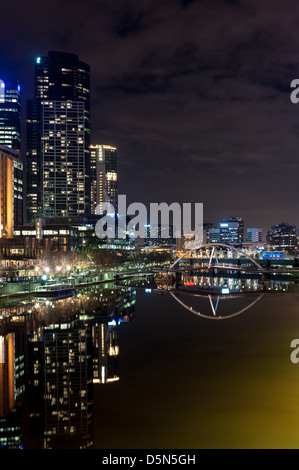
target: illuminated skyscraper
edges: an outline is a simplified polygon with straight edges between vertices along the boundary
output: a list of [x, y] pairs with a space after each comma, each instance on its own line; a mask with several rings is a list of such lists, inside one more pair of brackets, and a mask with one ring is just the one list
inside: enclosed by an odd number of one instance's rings
[[107, 145], [90, 145], [91, 169], [91, 213], [95, 215], [98, 205], [101, 212], [103, 209], [103, 204], [108, 203], [112, 204], [117, 214], [118, 187], [117, 166], [117, 148]]
[[0, 145], [0, 238], [2, 237], [13, 238], [13, 228], [17, 225], [22, 225], [23, 221], [23, 165], [18, 156], [18, 152], [4, 146]]
[[27, 177], [27, 220], [32, 221], [37, 216], [52, 216], [56, 217], [81, 215], [90, 213], [90, 70], [88, 65], [80, 61], [77, 55], [63, 52], [49, 52], [47, 57], [37, 57], [35, 67], [35, 98], [27, 102], [27, 165], [26, 169]]
[[0, 144], [4, 145], [15, 150], [21, 150], [21, 89], [18, 81], [4, 81], [0, 78]]

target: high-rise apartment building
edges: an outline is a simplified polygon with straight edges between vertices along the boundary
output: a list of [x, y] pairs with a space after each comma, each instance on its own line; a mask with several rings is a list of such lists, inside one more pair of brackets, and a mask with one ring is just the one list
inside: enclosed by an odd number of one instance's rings
[[5, 80], [0, 79], [0, 144], [4, 145], [15, 150], [21, 150], [21, 92], [20, 83], [15, 80]]
[[117, 148], [107, 145], [90, 145], [91, 171], [91, 213], [95, 215], [98, 206], [98, 210], [103, 211], [103, 203], [110, 203], [114, 208], [117, 214], [118, 191], [117, 164]]
[[27, 149], [26, 153], [27, 159], [26, 173], [27, 177], [27, 221], [33, 221], [36, 216], [49, 216], [60, 217], [90, 214], [90, 69], [88, 65], [80, 61], [77, 55], [63, 52], [49, 52], [47, 57], [37, 57], [35, 65], [35, 98], [27, 102]]

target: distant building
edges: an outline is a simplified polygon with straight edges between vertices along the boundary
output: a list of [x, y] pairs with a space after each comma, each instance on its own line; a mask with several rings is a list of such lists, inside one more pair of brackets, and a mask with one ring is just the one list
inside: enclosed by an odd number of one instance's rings
[[211, 227], [213, 228], [209, 228], [206, 232], [206, 243], [218, 243], [220, 240], [220, 229], [215, 227]]
[[203, 243], [207, 243], [208, 238], [210, 229], [215, 228], [215, 225], [212, 223], [203, 223]]
[[196, 239], [196, 235], [192, 233], [188, 234], [189, 233], [183, 233], [180, 238], [176, 238], [176, 247], [177, 253], [183, 253], [199, 246], [202, 243], [198, 243]]
[[117, 148], [107, 145], [90, 145], [91, 171], [91, 214], [96, 214], [97, 206], [102, 213], [104, 203], [110, 203], [114, 208], [117, 214], [118, 192], [117, 158]]
[[146, 232], [146, 237], [144, 240], [144, 244], [148, 246], [171, 245], [176, 245], [177, 240], [174, 236], [174, 230], [173, 225], [164, 225], [159, 224], [157, 225], [149, 225], [145, 226]]
[[240, 243], [239, 233], [238, 222], [236, 221], [226, 220], [224, 220], [220, 222], [219, 227], [220, 230], [219, 235], [219, 242], [226, 244], [236, 244]]
[[298, 247], [297, 241], [296, 228], [294, 225], [290, 225], [286, 223], [282, 223], [280, 224], [274, 225], [270, 227], [267, 233], [267, 242], [269, 246], [270, 251], [283, 251], [292, 252], [297, 251]]
[[232, 217], [222, 220], [219, 224], [219, 226], [215, 226], [214, 224], [210, 223], [205, 223], [203, 227], [204, 229], [206, 243], [213, 243], [236, 244], [241, 244], [244, 239], [244, 221], [242, 217]]
[[220, 231], [220, 243], [236, 244], [244, 242], [244, 221], [242, 217], [230, 217], [230, 218], [222, 220], [219, 225]]
[[262, 242], [262, 229], [260, 228], [247, 228], [246, 242], [249, 243], [257, 243]]
[[238, 226], [238, 235], [239, 243], [243, 243], [244, 239], [244, 219], [241, 217], [232, 217], [231, 216], [230, 221], [235, 222], [237, 222]]
[[14, 226], [23, 224], [23, 164], [19, 158], [19, 153], [0, 144], [0, 237], [13, 238], [13, 232]]
[[4, 81], [0, 79], [0, 144], [4, 145], [15, 150], [21, 151], [21, 91], [20, 84], [17, 80]]

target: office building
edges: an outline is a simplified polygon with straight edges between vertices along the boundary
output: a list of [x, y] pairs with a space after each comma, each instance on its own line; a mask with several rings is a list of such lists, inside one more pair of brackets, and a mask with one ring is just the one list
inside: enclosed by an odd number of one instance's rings
[[77, 55], [63, 52], [49, 52], [47, 57], [37, 57], [35, 65], [35, 98], [27, 101], [27, 120], [26, 124], [27, 142], [26, 156], [27, 160], [26, 172], [27, 184], [27, 221], [32, 222], [37, 217], [43, 216], [60, 217], [66, 216], [71, 217], [90, 213], [90, 70], [88, 65], [80, 61]]
[[23, 224], [23, 164], [19, 158], [18, 152], [1, 145], [0, 146], [0, 237], [13, 238], [13, 232], [14, 226]]
[[225, 220], [220, 222], [219, 227], [219, 240], [221, 243], [228, 244], [238, 244], [239, 242], [239, 237], [238, 222], [236, 221]]
[[238, 244], [243, 242], [244, 238], [244, 221], [242, 217], [230, 217], [230, 218], [222, 220], [219, 225], [220, 232], [219, 239], [220, 243], [231, 244]]
[[0, 144], [15, 150], [21, 151], [21, 92], [20, 83], [15, 80], [5, 80], [0, 79]]
[[91, 170], [91, 213], [94, 214], [103, 212], [104, 204], [109, 203], [114, 207], [115, 213], [117, 213], [118, 205], [118, 188], [117, 165], [117, 148], [107, 145], [91, 145], [90, 148]]

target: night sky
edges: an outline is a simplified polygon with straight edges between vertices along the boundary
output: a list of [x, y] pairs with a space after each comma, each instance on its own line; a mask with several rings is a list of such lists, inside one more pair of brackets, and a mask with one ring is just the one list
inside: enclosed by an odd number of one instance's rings
[[27, 98], [33, 97], [34, 62], [37, 56], [47, 55], [49, 50], [73, 52], [91, 66], [92, 143], [118, 146], [119, 194], [126, 194], [129, 202], [202, 202], [204, 206], [204, 222], [217, 222], [224, 216], [244, 216], [246, 227], [261, 226], [265, 229], [270, 225], [284, 221], [299, 226], [298, 170], [299, 164], [299, 106], [290, 102], [290, 82], [299, 76], [299, 6], [296, 0], [158, 0], [103, 1], [99, 0], [52, 0], [48, 2], [17, 0], [1, 4], [1, 30], [0, 77], [18, 79], [22, 83], [24, 112]]

